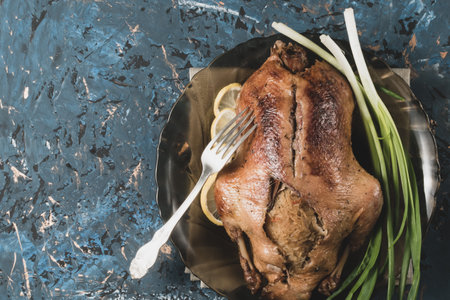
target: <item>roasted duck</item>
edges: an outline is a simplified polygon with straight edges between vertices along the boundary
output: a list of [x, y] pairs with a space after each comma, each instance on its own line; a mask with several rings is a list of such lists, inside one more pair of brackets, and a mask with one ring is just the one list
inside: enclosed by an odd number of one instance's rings
[[237, 101], [237, 113], [248, 106], [254, 111], [258, 127], [230, 164], [218, 174], [215, 186], [215, 196], [217, 208], [229, 236], [237, 244], [244, 276], [252, 292], [266, 299], [309, 299], [314, 288], [325, 294], [331, 293], [336, 287], [348, 255], [362, 245], [376, 222], [381, 210], [383, 200], [379, 182], [362, 168], [353, 155], [351, 141], [351, 127], [354, 104], [353, 94], [346, 80], [333, 68], [325, 62], [317, 61], [311, 65], [308, 61], [305, 50], [298, 46], [277, 41], [272, 48], [270, 57], [244, 84]]

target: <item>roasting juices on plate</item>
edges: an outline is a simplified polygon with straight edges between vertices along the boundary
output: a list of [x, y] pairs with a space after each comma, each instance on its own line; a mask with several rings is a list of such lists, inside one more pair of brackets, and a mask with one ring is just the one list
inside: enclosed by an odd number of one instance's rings
[[249, 290], [265, 299], [309, 299], [316, 288], [327, 296], [337, 287], [345, 263], [349, 255], [363, 245], [380, 215], [383, 199], [379, 182], [362, 168], [353, 155], [351, 141], [351, 127], [354, 102], [352, 90], [343, 76], [325, 61], [308, 62], [305, 50], [300, 46], [277, 41], [271, 50], [270, 58], [244, 83], [237, 99], [236, 113], [248, 107], [254, 111], [257, 129], [239, 150], [234, 160], [217, 175], [214, 194], [218, 213], [228, 235], [238, 246], [241, 265]]

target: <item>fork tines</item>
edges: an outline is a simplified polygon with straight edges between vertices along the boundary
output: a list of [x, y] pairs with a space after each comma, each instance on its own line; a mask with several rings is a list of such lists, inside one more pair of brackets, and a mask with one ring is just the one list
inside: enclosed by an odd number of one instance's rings
[[[222, 157], [225, 157], [225, 155], [233, 153], [248, 136], [253, 132], [256, 127], [255, 123], [242, 137], [241, 135], [250, 125], [254, 121], [253, 111], [248, 108], [246, 108], [233, 118], [216, 136], [212, 141], [212, 148], [216, 148], [215, 150], [218, 155], [222, 151]], [[241, 136], [240, 140], [237, 138]]]

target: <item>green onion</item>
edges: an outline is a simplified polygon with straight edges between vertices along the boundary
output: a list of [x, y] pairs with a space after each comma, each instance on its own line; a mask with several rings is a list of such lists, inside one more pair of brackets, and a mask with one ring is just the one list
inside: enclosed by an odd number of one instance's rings
[[[405, 293], [406, 279], [411, 260], [413, 268], [413, 276], [412, 285], [408, 295], [408, 299], [416, 299], [420, 280], [421, 230], [420, 210], [417, 183], [409, 155], [404, 148], [395, 123], [387, 108], [378, 94], [369, 72], [359, 43], [353, 9], [345, 9], [344, 15], [350, 46], [359, 76], [356, 76], [340, 48], [329, 36], [322, 35], [321, 40], [331, 53], [327, 52], [315, 43], [280, 22], [271, 24], [276, 30], [292, 39], [315, 53], [332, 65], [346, 76], [353, 90], [365, 129], [375, 175], [381, 182], [385, 201], [382, 219], [384, 223], [378, 225], [371, 235], [366, 253], [359, 266], [354, 269], [336, 292], [329, 299], [334, 298], [352, 285], [346, 299], [352, 299], [353, 295], [359, 290], [358, 299], [366, 299], [370, 298], [378, 278], [382, 278], [385, 272], [385, 266], [387, 266], [388, 285], [386, 299], [392, 299], [395, 286], [395, 268], [394, 251], [400, 238], [404, 237], [404, 253], [400, 278], [399, 294], [401, 299]], [[381, 86], [381, 91], [397, 99], [404, 99], [395, 93]], [[386, 254], [381, 254], [381, 241], [384, 234], [387, 245]], [[400, 209], [404, 210], [400, 220]]]
[[[370, 75], [359, 43], [353, 9], [349, 8], [344, 11], [344, 16], [350, 44], [353, 56], [368, 102], [371, 106], [380, 125], [381, 133], [384, 136], [389, 133], [389, 137], [381, 142], [385, 144], [385, 155], [391, 157], [389, 169], [396, 171], [391, 173], [393, 177], [389, 183], [393, 183], [396, 194], [402, 191], [403, 195], [405, 213], [403, 222], [408, 222], [408, 230], [412, 233], [410, 242], [404, 246], [411, 251], [413, 264], [414, 275], [411, 289], [407, 299], [415, 299], [417, 295], [420, 276], [421, 234], [420, 211], [418, 196], [417, 183], [415, 177], [414, 170], [410, 162], [409, 156], [404, 149], [401, 139], [394, 121], [387, 108], [379, 96], [374, 85]], [[387, 230], [388, 250], [388, 291], [387, 298], [391, 299], [393, 295], [395, 280], [394, 259], [392, 229], [392, 220], [391, 205], [388, 201], [387, 206], [387, 222], [386, 226]], [[396, 235], [400, 236], [403, 232], [403, 224]]]
[[384, 92], [386, 94], [398, 100], [405, 100], [404, 97], [401, 96], [394, 92], [383, 87], [380, 87], [380, 90]]

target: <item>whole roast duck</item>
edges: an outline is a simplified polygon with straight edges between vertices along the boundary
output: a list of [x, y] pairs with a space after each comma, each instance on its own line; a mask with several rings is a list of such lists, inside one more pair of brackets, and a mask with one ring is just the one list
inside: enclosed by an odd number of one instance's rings
[[379, 217], [383, 201], [379, 182], [362, 168], [353, 155], [351, 141], [351, 127], [354, 104], [353, 94], [346, 80], [332, 67], [325, 62], [317, 61], [311, 65], [302, 47], [277, 41], [272, 48], [270, 57], [245, 83], [237, 100], [237, 112], [249, 107], [254, 111], [257, 128], [229, 165], [219, 173], [215, 187], [215, 197], [218, 211], [230, 238], [237, 243], [244, 276], [250, 290], [265, 299], [309, 299], [316, 288], [327, 296], [336, 288], [348, 255], [361, 247]]

